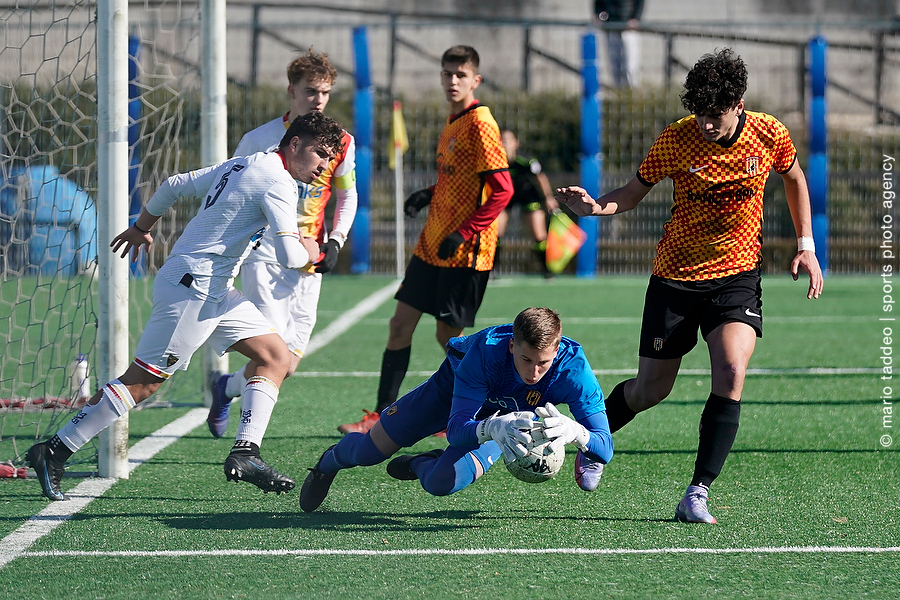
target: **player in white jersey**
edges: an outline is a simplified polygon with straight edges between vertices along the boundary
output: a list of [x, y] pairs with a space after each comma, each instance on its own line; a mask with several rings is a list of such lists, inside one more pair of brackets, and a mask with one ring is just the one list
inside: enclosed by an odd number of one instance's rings
[[[241, 266], [241, 282], [244, 295], [256, 305], [282, 335], [292, 354], [289, 374], [294, 372], [306, 349], [316, 322], [322, 275], [335, 267], [339, 252], [346, 240], [356, 212], [357, 196], [355, 181], [355, 141], [349, 133], [344, 132], [343, 150], [334, 157], [325, 170], [311, 183], [298, 182], [299, 198], [297, 221], [300, 233], [318, 241], [322, 257], [315, 266], [304, 270], [285, 269], [276, 258], [272, 236], [267, 233]], [[245, 134], [238, 145], [234, 156], [242, 156], [269, 149], [280, 140], [287, 125], [297, 116], [326, 109], [337, 72], [325, 54], [316, 53], [311, 50], [292, 61], [287, 68], [289, 84], [287, 90], [292, 105], [287, 113]], [[231, 398], [240, 396], [253, 369], [252, 361], [228, 376], [215, 371], [209, 376], [213, 399], [207, 421], [213, 437], [223, 437], [227, 428]], [[336, 200], [332, 227], [329, 233], [325, 227], [325, 208], [333, 194]]]
[[221, 355], [232, 349], [251, 359], [255, 365], [242, 396], [242, 422], [224, 468], [227, 480], [246, 480], [264, 491], [287, 492], [295, 486], [293, 480], [271, 468], [260, 456], [259, 449], [283, 380], [291, 364], [288, 347], [257, 308], [233, 287], [233, 279], [250, 247], [268, 228], [274, 231], [274, 248], [279, 260], [286, 268], [303, 269], [319, 255], [316, 240], [299, 236], [296, 225], [297, 189], [295, 180], [310, 182], [320, 174], [341, 147], [343, 132], [339, 124], [318, 112], [294, 120], [274, 153], [259, 153], [168, 178], [151, 198], [135, 222], [111, 241], [113, 251], [137, 260], [141, 247], [149, 248], [153, 240], [150, 230], [163, 213], [180, 197], [202, 197], [199, 212], [187, 225], [155, 280], [152, 311], [127, 372], [100, 389], [80, 412], [48, 441], [33, 445], [25, 455], [41, 483], [44, 495], [53, 500], [67, 500], [60, 488], [65, 462], [76, 451], [121, 415], [156, 392], [162, 383], [177, 370], [186, 369], [193, 353], [208, 340]]

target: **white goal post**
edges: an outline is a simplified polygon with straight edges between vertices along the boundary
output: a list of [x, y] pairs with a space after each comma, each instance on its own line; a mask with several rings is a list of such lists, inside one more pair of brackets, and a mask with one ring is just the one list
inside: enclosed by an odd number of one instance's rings
[[[197, 206], [184, 201], [165, 214], [154, 229], [154, 248], [135, 265], [113, 254], [108, 246], [167, 176], [227, 159], [226, 50], [225, 0], [72, 0], [63, 4], [49, 0], [0, 0], [0, 460], [22, 466], [28, 446], [58, 431], [96, 388], [127, 370], [135, 344], [149, 313], [152, 278]], [[127, 478], [129, 429], [127, 414], [72, 458], [70, 466], [96, 461], [96, 470], [72, 468], [68, 472]], [[200, 403], [206, 377], [196, 371], [227, 370], [228, 362], [211, 353], [196, 357], [189, 373], [178, 373], [141, 407]]]
[[[98, 125], [97, 156], [98, 188], [98, 241], [109, 240], [128, 226], [128, 206], [121, 199], [128, 198], [128, 0], [99, 0], [97, 11], [97, 103]], [[130, 362], [128, 317], [129, 287], [127, 262], [108, 251], [98, 251], [99, 281], [97, 353], [97, 386], [102, 385], [124, 372]], [[127, 412], [100, 434], [98, 461], [98, 470], [101, 477], [128, 477], [128, 417]]]
[[[99, 240], [108, 240], [128, 226], [128, 207], [116, 199], [127, 197], [129, 176], [127, 127], [128, 111], [128, 0], [98, 0], [98, 113], [100, 117], [98, 146], [99, 200]], [[201, 167], [227, 160], [227, 93], [225, 0], [201, 0]], [[128, 330], [128, 263], [110, 252], [99, 252], [100, 317], [98, 331], [99, 381], [108, 381], [125, 371], [131, 359], [127, 336], [120, 333]], [[101, 434], [98, 459], [99, 476], [128, 478], [128, 417], [126, 413]], [[204, 372], [229, 370], [227, 355], [220, 358], [207, 346], [203, 347]], [[210, 404], [209, 389], [204, 392], [204, 404]]]

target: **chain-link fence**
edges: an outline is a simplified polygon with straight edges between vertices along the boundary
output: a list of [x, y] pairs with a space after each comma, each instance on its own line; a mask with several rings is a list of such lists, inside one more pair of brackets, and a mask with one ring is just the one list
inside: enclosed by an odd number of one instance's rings
[[[818, 34], [828, 40], [830, 266], [833, 272], [868, 272], [878, 267], [874, 235], [883, 212], [878, 201], [881, 155], [896, 155], [900, 120], [900, 34], [890, 23], [823, 25], [796, 19], [785, 25], [737, 23], [671, 27], [647, 22], [634, 34], [639, 57], [634, 87], [625, 89], [612, 86], [604, 32], [586, 22], [467, 19], [454, 15], [421, 15], [324, 6], [256, 3], [228, 6], [229, 152], [244, 132], [287, 110], [285, 67], [297, 52], [312, 47], [329, 55], [340, 73], [328, 111], [353, 132], [353, 28], [366, 27], [372, 80], [376, 90], [376, 120], [371, 208], [371, 271], [393, 273], [393, 177], [387, 169], [387, 133], [392, 98], [401, 98], [412, 145], [406, 161], [406, 192], [434, 182], [434, 152], [447, 110], [439, 86], [439, 57], [444, 48], [462, 42], [478, 48], [485, 80], [477, 96], [491, 108], [500, 125], [518, 131], [522, 153], [540, 159], [553, 185], [576, 184], [579, 154], [580, 36], [593, 30], [599, 37], [603, 108], [603, 191], [628, 181], [660, 130], [685, 113], [677, 97], [686, 71], [703, 53], [729, 45], [749, 63], [748, 109], [774, 114], [788, 126], [805, 165], [807, 130], [807, 42]], [[147, 121], [169, 119], [169, 114], [155, 110], [177, 95], [181, 117], [169, 137], [144, 139], [137, 187], [146, 198], [170, 169], [183, 170], [199, 165], [199, 97], [195, 83], [185, 90], [171, 89], [171, 82], [195, 78], [199, 57], [197, 7], [191, 2], [147, 1], [130, 5], [130, 18], [139, 34], [140, 95]], [[657, 186], [636, 212], [602, 220], [599, 241], [599, 272], [647, 272], [669, 208], [671, 193], [665, 182]], [[764, 230], [767, 271], [782, 271], [796, 243], [778, 177], [773, 177], [766, 199]], [[500, 271], [534, 271], [525, 228], [514, 213]], [[151, 266], [159, 265], [192, 208], [169, 217]], [[406, 223], [407, 245], [413, 245], [421, 222]], [[79, 170], [79, 180], [90, 182], [90, 168]], [[181, 143], [169, 144], [173, 133]], [[149, 168], [158, 161], [163, 169]]]
[[[830, 266], [833, 272], [869, 272], [879, 267], [876, 233], [883, 211], [879, 199], [882, 154], [895, 155], [900, 145], [900, 36], [894, 23], [830, 26], [795, 19], [781, 25], [740, 24], [676, 27], [647, 24], [633, 34], [639, 54], [635, 85], [630, 90], [613, 87], [603, 32], [585, 23], [469, 20], [319, 8], [308, 9], [255, 5], [246, 24], [229, 29], [232, 51], [230, 72], [240, 90], [272, 85], [269, 104], [257, 115], [251, 102], [240, 102], [242, 122], [234, 136], [284, 109], [282, 70], [295, 51], [311, 47], [328, 52], [341, 71], [333, 114], [351, 124], [350, 97], [353, 59], [350, 30], [364, 25], [367, 29], [373, 82], [378, 90], [374, 180], [372, 190], [372, 271], [393, 271], [393, 180], [386, 168], [390, 99], [401, 98], [412, 147], [407, 159], [407, 191], [434, 182], [433, 153], [446, 113], [438, 85], [439, 53], [454, 43], [469, 43], [480, 51], [485, 82], [477, 95], [492, 109], [500, 125], [518, 131], [522, 151], [541, 160], [553, 186], [576, 183], [579, 151], [580, 35], [594, 30], [600, 37], [603, 108], [603, 191], [622, 185], [631, 177], [656, 136], [667, 124], [684, 115], [678, 96], [686, 70], [704, 53], [728, 45], [748, 63], [750, 83], [746, 98], [748, 109], [771, 113], [788, 125], [804, 165], [808, 132], [808, 41], [818, 35], [828, 40]], [[599, 272], [647, 272], [671, 204], [670, 184], [657, 185], [638, 211], [603, 220], [599, 240]], [[767, 190], [763, 233], [766, 272], [783, 272], [795, 250], [794, 233], [779, 177], [773, 177]], [[499, 271], [535, 271], [528, 248], [527, 227], [511, 227]], [[414, 244], [420, 223], [407, 223], [407, 244]], [[233, 26], [241, 9], [234, 8]]]

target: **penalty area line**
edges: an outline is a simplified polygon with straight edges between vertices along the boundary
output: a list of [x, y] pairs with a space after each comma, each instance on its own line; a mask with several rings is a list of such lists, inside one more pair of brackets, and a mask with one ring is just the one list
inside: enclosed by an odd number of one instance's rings
[[[117, 482], [118, 478], [107, 478], [91, 477], [66, 493], [70, 500], [50, 503], [42, 510], [0, 541], [0, 568], [21, 555], [37, 540], [48, 534], [88, 506], [93, 500], [100, 497]], [[129, 473], [142, 464], [204, 422], [208, 411], [206, 408], [194, 409], [145, 438], [135, 443], [129, 450]]]
[[120, 551], [45, 551], [25, 552], [22, 556], [33, 558], [84, 557], [128, 557], [141, 558], [164, 557], [244, 556], [383, 556], [526, 555], [652, 555], [675, 554], [876, 554], [900, 552], [900, 546], [888, 547], [795, 546], [774, 547], [720, 548], [652, 548], [644, 549], [622, 548], [558, 548], [540, 549], [530, 548], [508, 549], [497, 548], [368, 550], [340, 549], [255, 550], [241, 549], [224, 550]]

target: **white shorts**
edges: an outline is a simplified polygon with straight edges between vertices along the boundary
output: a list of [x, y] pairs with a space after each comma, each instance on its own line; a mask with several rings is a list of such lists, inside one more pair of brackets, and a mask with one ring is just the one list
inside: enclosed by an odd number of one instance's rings
[[183, 285], [174, 285], [162, 277], [156, 277], [153, 288], [153, 308], [135, 351], [135, 363], [153, 375], [165, 379], [171, 376], [176, 371], [186, 369], [194, 352], [207, 342], [221, 356], [234, 344], [242, 340], [273, 333], [277, 333], [252, 302], [246, 299], [240, 291], [232, 288], [224, 299], [218, 302], [199, 298]]
[[257, 261], [243, 264], [241, 270], [241, 284], [244, 295], [256, 306], [282, 336], [291, 352], [302, 358], [316, 323], [318, 302], [321, 288], [322, 274], [288, 269], [274, 263]]

